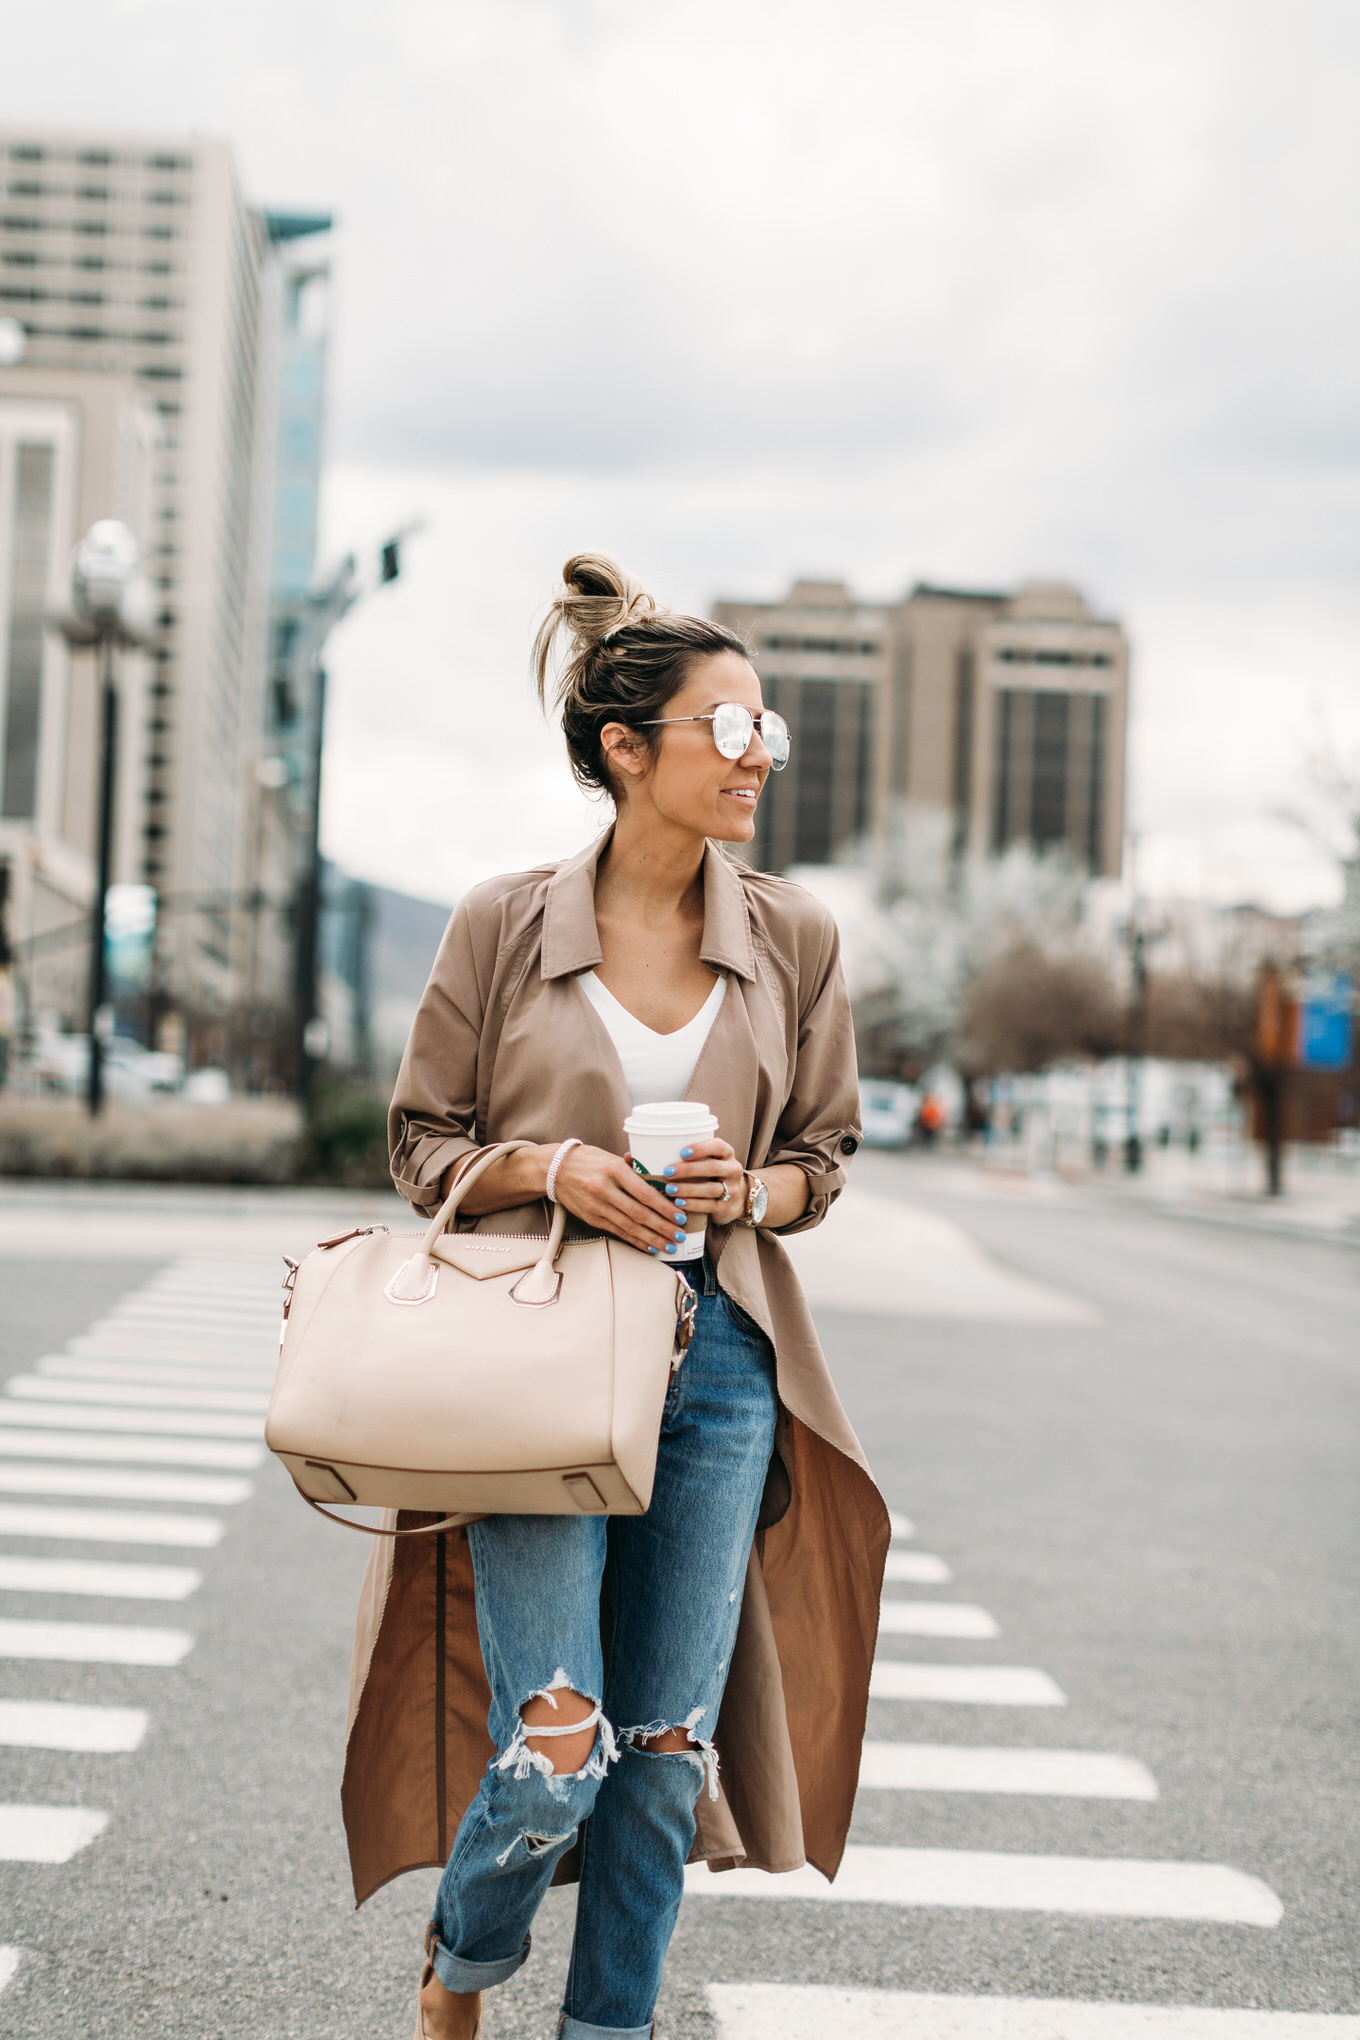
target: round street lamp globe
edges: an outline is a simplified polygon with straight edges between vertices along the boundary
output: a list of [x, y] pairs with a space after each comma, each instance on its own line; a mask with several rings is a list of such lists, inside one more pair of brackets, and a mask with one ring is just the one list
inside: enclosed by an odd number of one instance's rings
[[21, 362], [26, 352], [27, 336], [24, 328], [18, 320], [8, 316], [0, 317], [0, 367], [14, 366]]

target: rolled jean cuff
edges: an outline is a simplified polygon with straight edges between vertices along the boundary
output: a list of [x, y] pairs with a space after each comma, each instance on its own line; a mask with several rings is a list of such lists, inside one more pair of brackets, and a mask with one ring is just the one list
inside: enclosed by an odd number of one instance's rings
[[455, 1993], [470, 1993], [494, 1987], [506, 1981], [527, 1961], [531, 1947], [531, 1937], [527, 1934], [521, 1947], [514, 1955], [492, 1962], [471, 1962], [450, 1953], [438, 1939], [434, 1939], [431, 1957], [435, 1973], [446, 1990]]
[[563, 2013], [560, 2017], [556, 2040], [652, 2040], [655, 2022], [651, 2021], [640, 2027], [624, 2029], [607, 2028], [581, 2021]]

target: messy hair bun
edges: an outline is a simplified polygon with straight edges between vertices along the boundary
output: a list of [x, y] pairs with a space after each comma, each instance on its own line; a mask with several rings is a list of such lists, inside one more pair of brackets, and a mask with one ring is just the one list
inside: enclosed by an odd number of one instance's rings
[[[687, 678], [694, 660], [730, 650], [749, 658], [748, 646], [732, 631], [714, 621], [668, 611], [608, 556], [587, 553], [572, 557], [563, 568], [563, 589], [550, 606], [533, 644], [532, 669], [541, 701], [559, 707], [572, 771], [585, 790], [614, 793], [599, 733], [608, 722], [622, 722], [637, 729], [638, 740], [654, 750], [661, 732], [639, 727], [662, 715]], [[566, 656], [554, 678], [550, 679], [553, 648], [558, 639], [566, 640]]]

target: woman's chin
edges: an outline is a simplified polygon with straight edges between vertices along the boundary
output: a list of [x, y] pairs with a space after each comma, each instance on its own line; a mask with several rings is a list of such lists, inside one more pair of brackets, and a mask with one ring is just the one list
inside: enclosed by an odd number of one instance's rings
[[709, 835], [725, 841], [743, 842], [750, 841], [755, 833], [755, 813], [754, 806], [745, 811], [733, 801], [719, 798], [719, 813], [716, 825], [709, 830]]

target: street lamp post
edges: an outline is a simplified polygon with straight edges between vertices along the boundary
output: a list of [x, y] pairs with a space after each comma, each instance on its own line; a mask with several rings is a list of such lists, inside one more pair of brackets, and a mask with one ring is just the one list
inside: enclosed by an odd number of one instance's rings
[[115, 647], [145, 643], [151, 628], [151, 591], [140, 571], [140, 548], [132, 532], [118, 520], [104, 519], [94, 524], [72, 554], [68, 603], [50, 620], [72, 647], [95, 648], [100, 660], [100, 737], [99, 802], [96, 833], [97, 875], [91, 914], [91, 957], [89, 987], [89, 1054], [87, 1104], [92, 1117], [102, 1109], [104, 1041], [108, 1029], [106, 941], [107, 897], [112, 875], [113, 816], [117, 760], [118, 708], [114, 661]]

